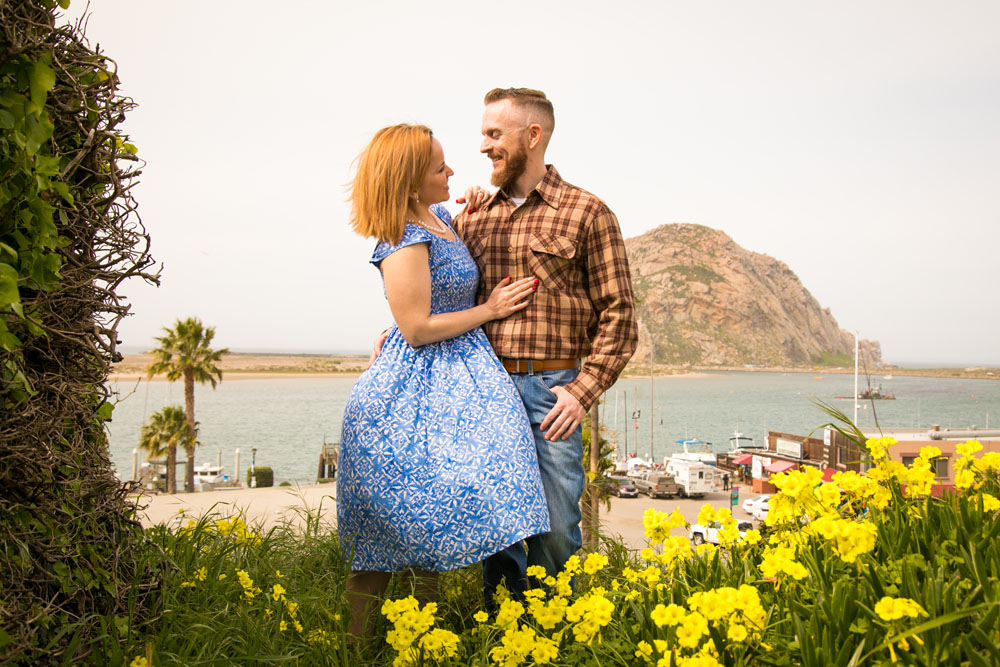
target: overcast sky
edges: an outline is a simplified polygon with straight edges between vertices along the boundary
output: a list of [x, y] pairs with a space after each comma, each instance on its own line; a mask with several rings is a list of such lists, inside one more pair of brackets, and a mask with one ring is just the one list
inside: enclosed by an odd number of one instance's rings
[[[557, 126], [547, 157], [567, 180], [600, 195], [617, 214], [626, 238], [663, 224], [686, 221], [722, 230], [744, 247], [785, 261], [842, 327], [880, 341], [887, 361], [1000, 364], [1000, 3], [985, 1], [628, 1], [383, 2], [220, 0], [92, 0], [87, 36], [118, 64], [122, 92], [139, 103], [124, 125], [147, 164], [136, 192], [157, 260], [164, 264], [160, 288], [134, 283], [125, 288], [135, 313], [121, 328], [125, 345], [149, 347], [164, 325], [191, 314], [217, 327], [217, 343], [237, 350], [360, 351], [390, 320], [377, 271], [366, 262], [374, 245], [349, 231], [345, 186], [352, 178], [352, 161], [377, 129], [400, 121], [431, 125], [454, 172], [452, 193], [471, 183], [488, 185], [490, 162], [478, 152], [483, 93], [496, 85], [542, 88], [555, 103]], [[73, 0], [67, 19], [79, 16], [85, 5]]]

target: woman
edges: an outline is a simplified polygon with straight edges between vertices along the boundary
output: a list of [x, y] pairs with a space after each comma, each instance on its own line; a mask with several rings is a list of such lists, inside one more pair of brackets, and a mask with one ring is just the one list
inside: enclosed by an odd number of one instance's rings
[[474, 305], [479, 272], [469, 253], [451, 229], [446, 210], [443, 221], [430, 207], [448, 198], [448, 180], [453, 173], [446, 164], [440, 144], [425, 126], [398, 125], [379, 130], [362, 155], [352, 189], [352, 226], [357, 233], [379, 240], [371, 261], [381, 271], [386, 297], [395, 322], [376, 361], [358, 380], [345, 407], [338, 478], [338, 531], [353, 568], [347, 584], [353, 614], [351, 632], [359, 634], [366, 618], [365, 603], [384, 592], [392, 572], [410, 568], [433, 573], [470, 565], [524, 538], [550, 530], [531, 429], [519, 396], [479, 327], [486, 321], [505, 317], [526, 307], [538, 281], [506, 278], [493, 290], [486, 304]]

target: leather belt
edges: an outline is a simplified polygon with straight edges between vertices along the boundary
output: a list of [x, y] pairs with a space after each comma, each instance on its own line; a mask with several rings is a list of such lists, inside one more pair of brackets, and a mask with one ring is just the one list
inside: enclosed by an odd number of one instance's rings
[[579, 369], [579, 359], [564, 359], [544, 360], [522, 359], [501, 358], [502, 365], [508, 373], [524, 373], [531, 374], [539, 372], [558, 370]]

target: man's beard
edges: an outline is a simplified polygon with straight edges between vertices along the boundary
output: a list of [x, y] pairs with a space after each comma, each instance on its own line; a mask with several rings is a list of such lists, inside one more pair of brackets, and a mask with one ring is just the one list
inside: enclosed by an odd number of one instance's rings
[[504, 168], [499, 172], [494, 172], [491, 176], [491, 183], [500, 189], [505, 191], [526, 171], [527, 158], [526, 143], [522, 142], [515, 151], [508, 152], [504, 159]]

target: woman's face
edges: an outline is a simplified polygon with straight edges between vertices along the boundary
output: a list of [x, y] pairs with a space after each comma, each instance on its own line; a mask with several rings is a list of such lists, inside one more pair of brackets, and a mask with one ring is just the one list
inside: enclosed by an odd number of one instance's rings
[[429, 167], [421, 184], [417, 190], [417, 194], [421, 205], [429, 205], [445, 201], [449, 198], [449, 191], [448, 180], [454, 173], [447, 165], [444, 160], [443, 150], [438, 140], [432, 138], [431, 158]]

